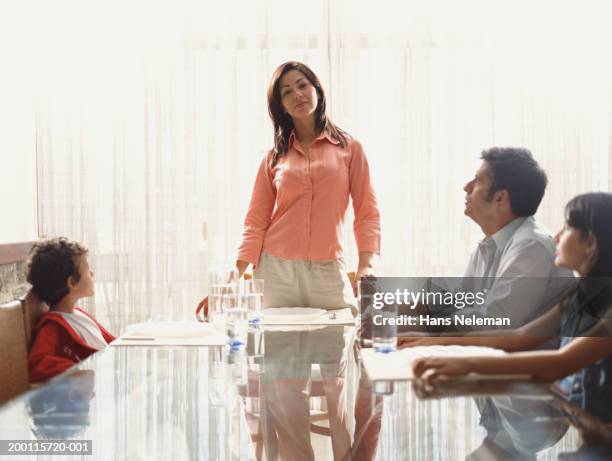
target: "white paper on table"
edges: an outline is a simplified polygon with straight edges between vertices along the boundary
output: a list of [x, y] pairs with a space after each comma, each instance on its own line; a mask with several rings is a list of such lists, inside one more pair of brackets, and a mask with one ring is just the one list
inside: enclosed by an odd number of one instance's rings
[[201, 323], [194, 321], [185, 322], [177, 321], [162, 321], [160, 322], [146, 322], [128, 326], [125, 333], [111, 344], [113, 346], [208, 346], [225, 345], [227, 341], [226, 334], [216, 329], [210, 323]]
[[[417, 346], [389, 353], [380, 353], [370, 348], [361, 350], [361, 357], [369, 377], [371, 381], [392, 380], [410, 380], [414, 378], [412, 370], [413, 361], [421, 357], [462, 357], [471, 356], [482, 357], [501, 356], [506, 354], [504, 350], [477, 346]], [[462, 379], [528, 379], [529, 375], [516, 375], [478, 374], [472, 373], [463, 377]]]
[[122, 347], [127, 346], [204, 346], [223, 346], [227, 344], [227, 336], [223, 334], [219, 333], [213, 335], [209, 335], [199, 338], [146, 338], [138, 339], [138, 340], [121, 337], [112, 342], [109, 346], [118, 346]]
[[326, 328], [328, 325], [317, 325], [309, 324], [311, 325], [297, 324], [265, 324], [265, 332], [286, 332], [309, 331], [314, 331]]
[[[267, 308], [263, 312], [261, 323], [263, 325], [340, 325], [355, 324], [356, 320], [353, 316], [350, 308], [339, 309], [335, 310], [325, 310], [321, 309], [322, 312], [318, 315], [302, 315], [302, 310], [308, 308], [284, 308], [283, 315], [266, 315]], [[296, 315], [293, 316], [285, 314], [292, 309], [296, 309]]]

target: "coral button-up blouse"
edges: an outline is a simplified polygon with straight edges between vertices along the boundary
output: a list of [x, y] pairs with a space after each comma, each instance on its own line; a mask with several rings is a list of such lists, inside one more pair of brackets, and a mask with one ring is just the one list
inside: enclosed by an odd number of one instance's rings
[[326, 133], [322, 133], [311, 146], [307, 157], [292, 133], [288, 151], [273, 168], [269, 167], [272, 152], [268, 153], [262, 161], [257, 174], [237, 258], [257, 265], [262, 251], [280, 258], [292, 260], [328, 260], [342, 258], [344, 218], [350, 195], [354, 209], [354, 231], [359, 252], [380, 253], [380, 217], [374, 192], [370, 180], [369, 167], [362, 147], [359, 142], [346, 135], [348, 146], [344, 148]]

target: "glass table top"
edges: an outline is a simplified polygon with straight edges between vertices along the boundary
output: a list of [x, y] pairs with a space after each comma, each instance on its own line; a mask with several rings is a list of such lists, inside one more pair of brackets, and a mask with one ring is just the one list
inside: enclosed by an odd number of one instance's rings
[[[421, 460], [490, 459], [557, 459], [561, 453], [576, 452], [584, 442], [580, 432], [594, 434], [593, 441], [609, 438], [606, 427], [555, 396], [547, 386], [514, 382], [448, 382], [432, 386], [419, 380], [398, 382], [370, 382], [361, 366], [355, 327], [338, 325], [282, 327], [261, 327], [250, 332], [246, 349], [233, 351], [226, 347], [152, 346], [109, 347], [48, 383], [0, 407], [1, 440], [92, 440], [92, 455], [61, 456], [61, 459], [131, 460], [336, 459]], [[18, 456], [2, 454], [0, 459], [60, 459], [56, 456]]]

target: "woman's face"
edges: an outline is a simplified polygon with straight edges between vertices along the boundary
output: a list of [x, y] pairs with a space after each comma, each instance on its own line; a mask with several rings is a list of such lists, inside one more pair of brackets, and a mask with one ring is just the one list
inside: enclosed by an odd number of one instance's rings
[[578, 272], [582, 276], [587, 275], [589, 264], [595, 252], [596, 246], [594, 238], [590, 236], [583, 237], [582, 232], [566, 223], [564, 227], [559, 231], [555, 238], [556, 244], [556, 249], [555, 266], [568, 268]]
[[295, 69], [286, 73], [281, 79], [279, 85], [282, 105], [284, 110], [294, 119], [300, 119], [312, 116], [316, 110], [318, 101], [316, 90], [303, 73]]

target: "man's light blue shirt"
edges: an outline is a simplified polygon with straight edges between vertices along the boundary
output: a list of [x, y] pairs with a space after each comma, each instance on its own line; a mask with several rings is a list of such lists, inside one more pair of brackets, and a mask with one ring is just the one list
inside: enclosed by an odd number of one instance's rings
[[464, 276], [466, 284], [470, 289], [481, 291], [487, 289], [486, 300], [483, 313], [489, 316], [510, 317], [514, 328], [536, 318], [555, 305], [573, 283], [573, 276], [570, 270], [556, 267], [554, 263], [555, 257], [555, 243], [553, 237], [538, 225], [533, 217], [518, 217], [494, 234], [482, 240], [472, 254]]

